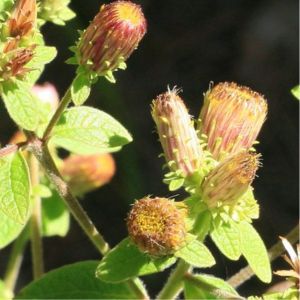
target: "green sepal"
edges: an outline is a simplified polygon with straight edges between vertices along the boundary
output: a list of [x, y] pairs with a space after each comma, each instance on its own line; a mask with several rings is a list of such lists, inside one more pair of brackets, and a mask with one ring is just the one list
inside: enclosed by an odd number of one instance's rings
[[25, 224], [29, 216], [31, 209], [32, 204], [30, 198], [30, 180], [28, 167], [26, 162], [21, 153], [22, 152], [16, 152], [9, 155], [0, 158], [0, 209], [1, 213], [5, 215], [9, 219], [16, 223], [23, 225]]
[[133, 244], [129, 238], [127, 238], [122, 241], [114, 248], [104, 256], [97, 268], [96, 272], [96, 276], [100, 279], [107, 282], [120, 282], [139, 276], [160, 272], [169, 267], [176, 262], [176, 258], [174, 257], [167, 256], [159, 258], [150, 257], [149, 255], [140, 251], [137, 246]]
[[271, 282], [272, 276], [272, 272], [269, 259], [267, 250], [261, 238], [257, 232], [252, 225], [244, 221], [238, 224], [238, 228], [240, 233], [241, 249], [243, 255], [246, 259], [250, 266], [253, 271], [261, 281], [267, 283]]
[[182, 259], [189, 264], [195, 267], [204, 268], [213, 266], [215, 264], [215, 260], [214, 258], [208, 249], [203, 243], [198, 240], [196, 236], [190, 234], [187, 238], [187, 244], [179, 250], [175, 252], [175, 256]]
[[240, 234], [238, 226], [234, 221], [228, 221], [230, 222], [220, 224], [219, 226], [215, 226], [215, 227], [210, 234], [211, 237], [214, 242], [221, 252], [228, 258], [232, 260], [238, 260], [240, 257], [242, 253], [241, 249]]
[[91, 80], [88, 75], [88, 74], [82, 72], [78, 74], [77, 75], [73, 81], [71, 87], [71, 94], [72, 100], [76, 106], [82, 105], [87, 99], [89, 97], [91, 89]]
[[[107, 283], [95, 278], [95, 270], [97, 266], [97, 261], [82, 261], [53, 270], [43, 275], [43, 277], [30, 283], [29, 285], [24, 288], [16, 295], [15, 299], [138, 299], [138, 297], [126, 282], [117, 284]], [[142, 282], [135, 278], [136, 284], [143, 288]]]

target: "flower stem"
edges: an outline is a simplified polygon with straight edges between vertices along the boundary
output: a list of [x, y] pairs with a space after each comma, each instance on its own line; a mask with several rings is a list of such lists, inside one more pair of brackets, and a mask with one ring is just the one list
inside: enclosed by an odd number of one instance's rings
[[191, 268], [191, 266], [182, 260], [180, 260], [176, 267], [169, 277], [167, 282], [161, 291], [158, 295], [156, 299], [175, 299], [181, 291], [183, 286], [183, 277]]
[[58, 107], [51, 119], [46, 129], [45, 130], [42, 140], [47, 140], [50, 135], [53, 128], [56, 124], [64, 111], [71, 101], [71, 88], [69, 87], [65, 94], [60, 102]]
[[[241, 285], [246, 281], [250, 279], [254, 274], [250, 266], [246, 266], [239, 271], [231, 277], [229, 278], [227, 282], [232, 286], [235, 288], [239, 287]], [[281, 241], [279, 241], [271, 247], [268, 251], [270, 261], [272, 261], [279, 257], [285, 250], [283, 246]], [[292, 244], [299, 240], [299, 224], [297, 224], [285, 237]]]
[[11, 298], [13, 295], [13, 291], [15, 287], [17, 279], [21, 265], [23, 257], [23, 252], [25, 248], [26, 244], [28, 240], [28, 226], [24, 228], [24, 229], [15, 241], [12, 248], [4, 276], [4, 282], [5, 290], [9, 293]]
[[[31, 247], [32, 257], [33, 271], [33, 275], [34, 279], [38, 279], [42, 276], [44, 272], [43, 249], [42, 237], [41, 210], [41, 200], [38, 195], [34, 195], [33, 200], [33, 208], [31, 217], [30, 222], [30, 229]], [[30, 153], [30, 167], [31, 183], [33, 188], [39, 185], [39, 164], [37, 160], [34, 155]]]

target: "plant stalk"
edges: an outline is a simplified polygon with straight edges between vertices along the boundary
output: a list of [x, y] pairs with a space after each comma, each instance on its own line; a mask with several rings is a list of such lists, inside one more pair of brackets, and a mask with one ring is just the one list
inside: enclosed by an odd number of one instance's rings
[[69, 87], [65, 94], [60, 102], [58, 107], [47, 126], [44, 133], [42, 140], [46, 141], [49, 137], [51, 133], [53, 128], [56, 124], [60, 118], [62, 114], [71, 101], [72, 100], [71, 95], [71, 88]]
[[13, 297], [13, 293], [16, 283], [20, 269], [23, 258], [23, 254], [26, 244], [28, 240], [28, 234], [29, 234], [28, 230], [28, 226], [26, 226], [15, 241], [12, 248], [4, 276], [4, 283], [5, 289], [9, 294], [10, 292], [10, 297]]
[[[33, 277], [35, 280], [39, 278], [43, 275], [44, 271], [43, 249], [42, 236], [42, 230], [41, 207], [41, 200], [38, 195], [34, 195], [33, 200], [33, 208], [31, 217], [30, 222], [30, 231], [31, 247], [32, 257], [33, 273]], [[31, 182], [33, 189], [39, 185], [39, 164], [37, 160], [31, 152], [29, 157], [30, 163], [30, 172]]]

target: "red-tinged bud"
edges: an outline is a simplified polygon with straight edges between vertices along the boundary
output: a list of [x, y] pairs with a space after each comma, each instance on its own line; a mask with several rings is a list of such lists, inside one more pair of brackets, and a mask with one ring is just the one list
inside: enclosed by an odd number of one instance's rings
[[193, 123], [186, 107], [182, 99], [178, 95], [177, 91], [174, 89], [158, 96], [152, 103], [152, 116], [156, 124], [161, 144], [167, 161], [172, 171], [181, 171], [183, 176], [187, 176], [191, 175], [199, 168], [202, 157], [202, 152], [199, 140], [196, 133]]
[[55, 111], [58, 106], [59, 102], [59, 96], [57, 91], [54, 85], [51, 84], [47, 82], [42, 85], [34, 85], [32, 89], [33, 94], [42, 102], [49, 105], [52, 111]]
[[242, 150], [247, 150], [251, 148], [255, 141], [266, 118], [267, 110], [267, 103], [263, 96], [258, 93], [251, 90], [249, 88], [232, 83], [224, 82], [215, 86], [206, 93], [203, 107], [200, 114], [200, 133], [207, 136], [207, 147], [215, 159], [220, 161], [225, 157], [230, 154], [238, 153]]
[[91, 191], [100, 187], [109, 182], [113, 176], [115, 172], [115, 163], [113, 158], [111, 154], [96, 154], [92, 155], [72, 155], [64, 160], [61, 166], [61, 174], [65, 177], [71, 188], [75, 195], [81, 195]]
[[21, 77], [31, 70], [32, 69], [26, 68], [26, 64], [32, 59], [36, 45], [32, 45], [26, 48], [19, 48], [8, 52], [4, 58], [4, 64], [0, 72], [2, 79], [7, 80], [11, 78], [12, 77], [17, 77], [15, 76]]
[[11, 16], [8, 22], [9, 37], [22, 37], [30, 34], [36, 25], [37, 17], [37, 9], [36, 0], [17, 0], [17, 1]]
[[164, 198], [151, 198], [147, 197], [135, 202], [128, 216], [127, 224], [129, 235], [132, 240], [138, 247], [142, 251], [154, 256], [162, 256], [171, 254], [181, 248], [185, 243], [187, 230], [186, 229], [185, 218], [187, 214], [187, 208], [181, 203], [177, 203], [171, 200]]
[[243, 151], [239, 153], [229, 157], [223, 161], [214, 169], [207, 176], [202, 185], [203, 199], [210, 208], [218, 207], [224, 205], [234, 205], [241, 196], [247, 191], [255, 177], [256, 172], [259, 165], [259, 159], [260, 155]]
[[116, 1], [110, 4], [102, 6], [99, 12], [83, 34], [79, 43], [80, 63], [87, 66], [90, 70], [94, 71], [99, 75], [105, 75], [109, 72], [124, 67], [124, 63], [131, 54], [137, 47], [140, 41], [146, 32], [146, 21], [140, 6], [137, 5], [129, 1]]

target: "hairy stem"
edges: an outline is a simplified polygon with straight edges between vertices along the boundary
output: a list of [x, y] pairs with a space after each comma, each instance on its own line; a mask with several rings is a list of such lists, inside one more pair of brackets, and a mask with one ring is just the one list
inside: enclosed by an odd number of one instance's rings
[[64, 96], [60, 102], [58, 107], [56, 111], [52, 117], [46, 129], [45, 130], [42, 140], [47, 140], [50, 135], [53, 128], [56, 124], [60, 118], [62, 114], [71, 101], [71, 90], [69, 87]]
[[240, 296], [224, 290], [218, 289], [214, 286], [213, 286], [190, 273], [186, 273], [184, 276], [184, 280], [188, 281], [199, 288], [200, 290], [207, 291], [218, 299], [234, 299], [245, 300], [246, 298]]
[[[28, 145], [31, 150], [40, 163], [49, 179], [54, 185], [57, 191], [65, 202], [74, 217], [92, 242], [102, 255], [105, 255], [110, 249], [108, 243], [104, 239], [86, 213], [81, 206], [77, 199], [73, 195], [68, 186], [61, 176], [55, 164], [49, 151], [47, 146], [40, 140], [30, 133], [26, 132], [27, 135], [30, 141], [29, 145]], [[128, 280], [128, 284], [132, 291], [137, 295], [139, 299], [149, 299], [149, 296], [146, 294], [144, 292], [134, 280]]]
[[191, 266], [182, 260], [180, 260], [176, 267], [171, 274], [167, 282], [159, 294], [158, 293], [157, 299], [175, 299], [181, 291], [183, 287], [183, 277], [190, 269], [191, 271]]
[[[254, 274], [250, 266], [246, 266], [246, 267], [242, 269], [227, 280], [228, 283], [235, 288], [239, 287], [241, 285], [246, 281], [250, 279]], [[279, 257], [285, 250], [283, 246], [281, 241], [278, 241], [277, 243], [270, 248], [268, 252], [270, 261], [272, 261]], [[284, 237], [292, 244], [293, 244], [299, 240], [299, 224], [298, 224]]]
[[[31, 249], [32, 255], [33, 275], [34, 279], [38, 279], [42, 276], [44, 272], [43, 249], [42, 237], [41, 210], [41, 200], [38, 195], [34, 195], [33, 200], [33, 208], [31, 217], [30, 222], [30, 229]], [[34, 155], [30, 153], [30, 172], [31, 182], [33, 189], [39, 185], [39, 164], [37, 160]]]
[[34, 154], [44, 169], [46, 174], [51, 182], [53, 183], [56, 189], [62, 198], [65, 202], [69, 209], [72, 214], [89, 238], [100, 252], [103, 256], [107, 253], [109, 249], [109, 245], [105, 241], [101, 234], [98, 231], [95, 226], [81, 206], [77, 199], [73, 195], [68, 186], [61, 176], [52, 158], [46, 145], [44, 145], [39, 139], [35, 138], [31, 142], [30, 146]]
[[23, 253], [27, 242], [28, 240], [28, 226], [25, 227], [25, 228], [14, 242], [10, 255], [7, 266], [4, 276], [4, 285], [6, 290], [10, 293], [10, 297], [14, 296], [13, 295], [13, 291], [15, 287], [18, 276], [20, 269], [23, 257]]

